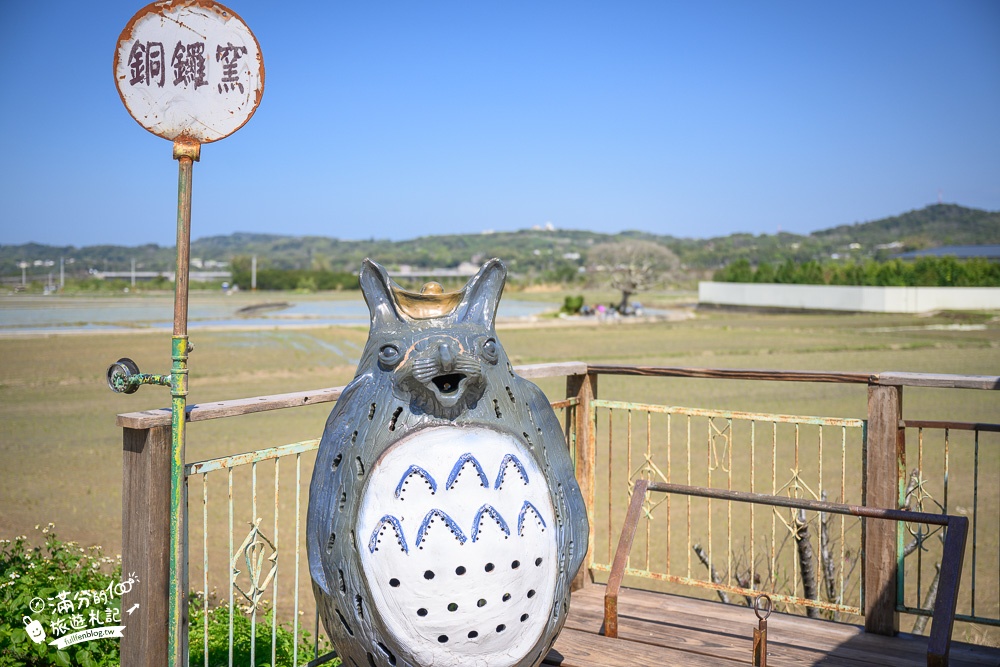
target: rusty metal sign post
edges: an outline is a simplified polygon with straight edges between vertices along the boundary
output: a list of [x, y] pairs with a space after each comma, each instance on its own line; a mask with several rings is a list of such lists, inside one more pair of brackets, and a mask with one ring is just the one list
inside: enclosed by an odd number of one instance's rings
[[188, 340], [188, 307], [191, 207], [193, 163], [199, 161], [201, 145], [223, 139], [241, 128], [255, 112], [263, 93], [264, 69], [260, 47], [252, 32], [238, 15], [220, 4], [206, 0], [169, 0], [148, 5], [133, 16], [118, 38], [114, 59], [114, 78], [120, 97], [132, 117], [148, 131], [173, 142], [173, 158], [178, 161], [177, 250], [172, 344], [171, 349], [172, 367], [169, 375], [140, 373], [135, 363], [125, 357], [108, 367], [108, 385], [115, 392], [133, 393], [143, 384], [170, 386], [172, 399], [171, 493], [168, 664], [174, 667], [186, 664], [186, 644], [183, 625], [185, 593], [182, 578], [184, 563], [184, 488], [183, 479], [189, 352], [193, 349]]

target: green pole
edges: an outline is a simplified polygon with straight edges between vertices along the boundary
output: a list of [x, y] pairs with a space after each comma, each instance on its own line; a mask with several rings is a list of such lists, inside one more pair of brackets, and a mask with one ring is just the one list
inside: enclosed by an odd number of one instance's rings
[[188, 388], [188, 355], [191, 349], [187, 335], [192, 179], [194, 162], [200, 160], [200, 143], [178, 140], [174, 142], [173, 157], [179, 162], [175, 291], [173, 332], [171, 349], [172, 365], [170, 379], [172, 402], [171, 486], [169, 593], [168, 624], [169, 629], [168, 648], [168, 666], [181, 667], [187, 664], [185, 627], [186, 613], [185, 605], [186, 593], [181, 587], [186, 584], [182, 575], [185, 564], [185, 547], [183, 537], [185, 528], [184, 471], [186, 432], [186, 408]]

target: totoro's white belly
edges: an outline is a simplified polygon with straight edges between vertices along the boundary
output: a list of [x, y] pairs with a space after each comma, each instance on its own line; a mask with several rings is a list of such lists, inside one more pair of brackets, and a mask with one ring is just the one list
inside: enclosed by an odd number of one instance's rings
[[479, 665], [497, 667], [515, 664], [527, 655], [550, 621], [558, 569], [554, 510], [548, 485], [529, 448], [513, 437], [484, 428], [436, 427], [425, 429], [404, 438], [387, 450], [369, 473], [356, 525], [357, 548], [376, 609], [387, 629], [417, 664], [440, 666]]

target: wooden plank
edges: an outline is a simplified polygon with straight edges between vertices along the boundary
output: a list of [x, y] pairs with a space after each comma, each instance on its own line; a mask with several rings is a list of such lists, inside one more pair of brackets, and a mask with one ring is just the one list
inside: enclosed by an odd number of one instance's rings
[[951, 647], [949, 667], [997, 667], [1000, 663], [1000, 648], [975, 645], [964, 643], [957, 643], [953, 642]]
[[[336, 401], [345, 387], [333, 387], [271, 396], [261, 396], [200, 404], [189, 404], [186, 409], [186, 421], [191, 422], [241, 415], [286, 408]], [[117, 415], [116, 425], [125, 428], [149, 428], [171, 424], [171, 408], [162, 408]]]
[[592, 559], [592, 551], [594, 547], [595, 525], [594, 509], [595, 497], [595, 467], [596, 463], [594, 435], [591, 425], [591, 401], [597, 397], [597, 388], [598, 378], [596, 374], [589, 373], [582, 375], [568, 375], [566, 382], [566, 396], [575, 396], [578, 400], [576, 411], [576, 475], [587, 510], [589, 526], [588, 543], [588, 553], [585, 557], [583, 565], [573, 581], [571, 590], [578, 590], [589, 583], [589, 565]]
[[[864, 488], [864, 505], [892, 509], [898, 509], [901, 469], [905, 472], [905, 429], [898, 428], [902, 413], [902, 387], [869, 385], [868, 394], [868, 417]], [[889, 635], [898, 633], [898, 614], [895, 609], [897, 594], [897, 527], [895, 522], [865, 519], [862, 537], [862, 550], [864, 554], [862, 577], [865, 598], [864, 602], [865, 628], [867, 632]]]
[[571, 629], [564, 629], [543, 664], [564, 667], [607, 667], [613, 665], [627, 667], [733, 667], [745, 665], [747, 661], [733, 661], [716, 657], [708, 657], [681, 651], [639, 643], [610, 638]]
[[[728, 634], [741, 638], [749, 656], [750, 637], [757, 620], [748, 608], [736, 605], [640, 590], [623, 588], [620, 595], [620, 609], [624, 624], [631, 624], [636, 619], [653, 623], [646, 627], [647, 635], [621, 635], [631, 641], [663, 643], [660, 634], [675, 642], [689, 634], [706, 632]], [[926, 663], [927, 638], [905, 634], [894, 637], [864, 633], [863, 628], [856, 625], [775, 612], [768, 621], [771, 641], [791, 648], [814, 649], [820, 654], [834, 658], [863, 661], [859, 665], [884, 664], [921, 665]], [[592, 585], [573, 594], [567, 628], [598, 634], [603, 620], [603, 585]], [[1000, 663], [1000, 649], [960, 643], [952, 643], [950, 667], [994, 667]], [[799, 664], [800, 656], [794, 660], [773, 660], [776, 665]], [[785, 648], [783, 655], [793, 657]], [[890, 656], [884, 662], [879, 656]], [[820, 662], [824, 665], [837, 663]]]
[[[741, 647], [744, 637], [748, 648], [752, 629], [756, 624], [756, 618], [750, 609], [742, 606], [622, 588], [619, 606], [623, 619], [646, 620], [665, 626], [673, 626], [672, 635], [683, 635], [690, 631], [696, 633], [711, 629], [713, 633], [728, 633], [741, 638]], [[859, 645], [867, 652], [908, 655], [910, 660], [924, 659], [926, 644], [922, 639], [907, 643], [879, 635], [866, 635], [859, 626], [774, 612], [769, 620], [769, 631], [778, 636], [795, 637], [794, 645], [829, 651], [846, 644]], [[603, 621], [603, 609], [595, 593], [600, 591], [599, 585], [573, 596], [568, 624], [579, 629], [597, 632]]]
[[988, 390], [1000, 390], [1000, 376], [974, 375], [940, 374], [900, 372], [883, 372], [878, 374], [877, 384], [886, 385], [921, 387], [956, 388]]
[[968, 519], [963, 516], [951, 516], [941, 559], [942, 564], [939, 574], [938, 590], [933, 611], [933, 622], [930, 634], [928, 652], [928, 663], [947, 667], [952, 636], [954, 620], [957, 604], [968, 529]]
[[865, 373], [806, 371], [787, 371], [752, 369], [719, 369], [651, 366], [635, 366], [592, 364], [588, 367], [592, 372], [608, 374], [659, 377], [680, 377], [718, 379], [809, 382], [867, 384], [872, 381], [873, 375]]
[[[697, 628], [709, 627], [716, 624], [743, 627], [747, 621], [748, 608], [740, 605], [723, 603], [716, 600], [701, 600], [679, 596], [623, 588], [620, 595], [620, 609], [625, 613], [646, 618], [683, 618], [685, 624]], [[860, 626], [784, 614], [796, 623], [796, 631], [819, 637], [835, 644], [850, 640], [864, 633]], [[595, 586], [574, 594], [571, 606], [571, 617], [577, 609], [582, 613], [603, 614], [603, 586]], [[886, 637], [876, 636], [879, 641], [889, 641]]]
[[[743, 627], [747, 621], [748, 608], [740, 605], [723, 603], [716, 600], [702, 600], [680, 596], [623, 588], [620, 597], [620, 605], [622, 610], [633, 615], [652, 619], [659, 618], [683, 618], [686, 625], [697, 628], [708, 627], [718, 623]], [[836, 644], [844, 642], [863, 634], [863, 628], [856, 625], [790, 615], [786, 615], [796, 623], [796, 631]], [[603, 613], [603, 586], [597, 585], [573, 594], [570, 616], [577, 610], [588, 613]], [[884, 637], [874, 635], [879, 641], [891, 641]]]
[[[345, 389], [341, 386], [267, 396], [260, 396], [201, 404], [187, 405], [186, 420], [190, 422], [229, 417], [267, 411], [336, 401]], [[522, 377], [530, 379], [579, 375], [587, 373], [587, 365], [581, 362], [563, 362], [516, 366], [515, 371]], [[116, 420], [116, 425], [123, 428], [142, 429], [171, 424], [171, 408], [158, 409], [119, 414]]]
[[515, 366], [514, 369], [517, 374], [523, 378], [530, 379], [583, 375], [588, 372], [587, 364], [583, 362], [573, 361], [569, 362], [545, 363]]
[[[899, 641], [884, 637], [859, 634], [836, 639], [813, 636], [803, 632], [794, 615], [772, 614], [768, 621], [768, 657], [777, 665], [811, 665], [818, 664], [841, 667], [907, 667], [925, 660], [924, 645], [915, 645], [903, 651]], [[713, 656], [737, 661], [748, 660], [751, 653], [753, 629], [757, 627], [757, 619], [749, 608], [743, 608], [743, 617], [740, 622], [724, 621], [709, 617], [692, 617], [678, 614], [660, 615], [651, 618], [622, 602], [618, 632], [621, 639], [656, 645], [706, 656]], [[566, 627], [598, 634], [602, 623], [602, 614], [592, 609], [576, 609], [572, 608]], [[883, 641], [879, 642], [866, 641], [873, 637]]]
[[124, 621], [127, 627], [120, 644], [121, 663], [130, 666], [160, 667], [166, 663], [168, 647], [167, 614], [169, 603], [169, 528], [171, 433], [169, 426], [146, 430], [123, 429], [122, 548], [122, 577], [127, 580], [133, 574], [140, 581], [122, 596], [122, 610], [138, 607]]

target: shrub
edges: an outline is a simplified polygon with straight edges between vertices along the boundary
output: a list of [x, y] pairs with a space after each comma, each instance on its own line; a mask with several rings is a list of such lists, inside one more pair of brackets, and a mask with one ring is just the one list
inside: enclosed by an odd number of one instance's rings
[[[189, 598], [189, 646], [190, 666], [205, 665], [205, 643], [204, 622], [207, 614], [208, 622], [208, 663], [211, 667], [229, 665], [229, 636], [230, 610], [226, 604], [220, 604], [211, 594], [206, 615], [201, 594], [194, 593]], [[255, 629], [246, 607], [236, 607], [232, 616], [233, 628], [233, 665], [271, 666], [272, 630], [273, 611], [259, 604]], [[275, 667], [292, 666], [295, 655], [295, 639], [290, 624], [277, 624], [274, 641]], [[298, 664], [303, 665], [313, 658], [314, 649], [300, 623], [298, 647]], [[320, 640], [320, 655], [331, 650], [330, 643]], [[254, 661], [250, 662], [251, 637], [255, 638]], [[328, 664], [340, 665], [339, 658]]]
[[[51, 523], [39, 531], [44, 546], [31, 546], [26, 535], [0, 541], [0, 667], [41, 667], [51, 665], [89, 667], [109, 667], [119, 665], [119, 639], [113, 638], [87, 641], [59, 650], [47, 643], [53, 640], [52, 623], [70, 614], [56, 614], [50, 607], [36, 612], [30, 607], [34, 598], [58, 600], [61, 592], [67, 592], [71, 601], [78, 592], [112, 590], [121, 580], [121, 559], [104, 556], [101, 547], [80, 548], [75, 542], [63, 542], [57, 539]], [[209, 665], [229, 665], [229, 609], [210, 596], [208, 614]], [[189, 596], [190, 638], [190, 665], [204, 665], [204, 602], [199, 593]], [[244, 609], [240, 608], [233, 613], [234, 664], [249, 665], [252, 622]], [[259, 607], [256, 630], [255, 667], [271, 664], [271, 611]], [[274, 667], [292, 666], [295, 638], [289, 624], [279, 624], [276, 631]], [[47, 634], [42, 644], [35, 644], [25, 630], [24, 616], [40, 621]], [[308, 634], [300, 629], [298, 652], [299, 663], [303, 665], [314, 655]], [[120, 596], [109, 596], [108, 604], [100, 603], [101, 614], [107, 608], [120, 618]], [[321, 640], [320, 653], [328, 652], [332, 648], [328, 642]], [[108, 621], [104, 625], [127, 625], [127, 621]], [[83, 628], [68, 628], [68, 633]]]
[[564, 299], [564, 303], [562, 307], [561, 312], [572, 315], [579, 313], [584, 304], [584, 298], [581, 294], [577, 296], [566, 296]]
[[720, 282], [741, 282], [832, 285], [879, 286], [945, 286], [990, 287], [1000, 286], [1000, 263], [981, 258], [962, 260], [947, 256], [943, 257], [923, 257], [911, 262], [895, 259], [883, 261], [868, 260], [862, 263], [820, 262], [813, 260], [797, 263], [790, 258], [776, 268], [764, 262], [754, 270], [746, 259], [740, 259], [715, 272], [713, 279]]
[[[0, 540], [0, 666], [38, 667], [51, 665], [91, 667], [119, 665], [118, 639], [103, 639], [84, 642], [59, 651], [47, 643], [52, 640], [51, 623], [67, 614], [57, 614], [47, 607], [36, 613], [30, 606], [33, 599], [57, 599], [61, 592], [69, 592], [68, 598], [81, 591], [101, 591], [120, 580], [120, 560], [104, 556], [100, 547], [82, 548], [74, 542], [60, 542], [52, 531], [53, 524], [40, 529], [44, 546], [31, 546], [23, 535], [10, 540]], [[40, 621], [47, 635], [43, 643], [37, 645], [28, 637], [23, 620], [24, 615]], [[94, 611], [102, 614], [106, 608], [120, 615], [120, 598], [115, 598]]]

